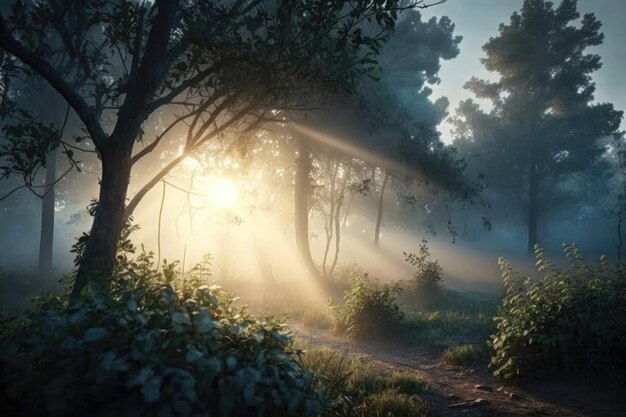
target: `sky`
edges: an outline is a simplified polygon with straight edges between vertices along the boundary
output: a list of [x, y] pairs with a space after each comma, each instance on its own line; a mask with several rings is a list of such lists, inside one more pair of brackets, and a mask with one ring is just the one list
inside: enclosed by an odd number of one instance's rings
[[[497, 35], [497, 30], [500, 23], [509, 21], [510, 15], [521, 8], [524, 0], [448, 0], [443, 4], [422, 11], [425, 18], [448, 15], [456, 26], [455, 33], [463, 36], [458, 57], [450, 61], [444, 61], [440, 73], [441, 83], [433, 88], [433, 97], [447, 96], [450, 102], [449, 114], [452, 114], [460, 101], [473, 96], [463, 88], [463, 84], [473, 76], [495, 79], [494, 75], [487, 72], [478, 60], [485, 55], [480, 47], [491, 37]], [[603, 67], [592, 76], [597, 86], [595, 97], [597, 102], [612, 102], [618, 110], [626, 110], [626, 24], [626, 0], [578, 0], [578, 9], [581, 15], [591, 12], [603, 23], [602, 30], [605, 35], [604, 44], [587, 51], [601, 55]], [[441, 125], [442, 139], [447, 143], [451, 142], [450, 126], [445, 122]], [[626, 129], [626, 123], [622, 120], [622, 129]], [[561, 1], [555, 0], [555, 5]]]

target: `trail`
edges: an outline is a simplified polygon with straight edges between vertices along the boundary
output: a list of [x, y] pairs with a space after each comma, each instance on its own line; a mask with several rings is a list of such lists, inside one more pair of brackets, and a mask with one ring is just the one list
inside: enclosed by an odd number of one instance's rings
[[[626, 416], [626, 387], [609, 384], [605, 381], [594, 381], [572, 380], [534, 383], [526, 386], [512, 386], [504, 384], [491, 376], [487, 370], [464, 371], [442, 365], [437, 359], [437, 351], [432, 349], [401, 344], [376, 341], [355, 341], [334, 335], [326, 330], [308, 328], [299, 323], [290, 323], [291, 328], [299, 340], [314, 347], [326, 347], [339, 351], [347, 351], [351, 354], [365, 355], [371, 359], [376, 366], [386, 370], [399, 369], [415, 370], [427, 381], [429, 388], [425, 396], [429, 400], [432, 417], [466, 416], [471, 417], [506, 416], [603, 417], [619, 417]], [[470, 406], [454, 406], [467, 401], [481, 402]]]

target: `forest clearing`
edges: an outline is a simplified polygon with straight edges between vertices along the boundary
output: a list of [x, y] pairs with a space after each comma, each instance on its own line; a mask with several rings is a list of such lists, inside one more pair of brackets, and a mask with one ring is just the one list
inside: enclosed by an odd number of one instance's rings
[[4, 0], [0, 5], [0, 416], [182, 416], [441, 417], [456, 416], [626, 416], [626, 134], [624, 129], [626, 9], [620, 0]]

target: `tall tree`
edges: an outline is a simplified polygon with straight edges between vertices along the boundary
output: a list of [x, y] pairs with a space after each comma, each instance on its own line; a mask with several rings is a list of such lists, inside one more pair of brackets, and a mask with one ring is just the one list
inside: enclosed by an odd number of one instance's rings
[[[0, 47], [17, 59], [17, 71], [32, 71], [40, 76], [62, 95], [82, 122], [89, 140], [93, 142], [101, 160], [100, 191], [92, 227], [82, 255], [73, 291], [74, 299], [89, 282], [108, 289], [121, 230], [141, 199], [173, 168], [208, 141], [235, 128], [245, 132], [255, 129], [277, 110], [297, 108], [309, 89], [317, 91], [349, 88], [359, 73], [371, 70], [375, 63], [371, 58], [394, 24], [399, 10], [424, 5], [422, 0], [406, 4], [400, 1], [322, 1], [307, 2], [255, 0], [249, 1], [202, 1], [186, 2], [178, 0], [134, 1], [91, 1], [57, 0], [45, 2], [11, 2], [8, 17], [0, 16]], [[180, 137], [183, 121], [189, 126], [183, 140], [183, 151], [154, 174], [126, 204], [132, 167], [161, 144], [167, 135]], [[63, 73], [50, 64], [60, 53], [78, 64], [71, 73]], [[375, 20], [380, 29], [375, 36], [360, 36], [359, 25], [364, 20]], [[156, 135], [152, 127], [163, 121]], [[135, 149], [138, 143], [145, 145], [139, 151]], [[75, 80], [82, 80], [77, 88]]]
[[[365, 151], [371, 158], [365, 157], [365, 163], [370, 165], [370, 172], [380, 171], [380, 186], [376, 181], [375, 175], [370, 177], [366, 188], [377, 195], [372, 199], [375, 208], [373, 241], [377, 246], [383, 219], [385, 191], [392, 180], [413, 180], [422, 181], [426, 178], [446, 187], [451, 186], [458, 191], [467, 187], [457, 161], [448, 150], [443, 147], [435, 127], [446, 114], [448, 103], [446, 97], [431, 102], [430, 95], [432, 91], [427, 85], [439, 82], [438, 74], [442, 61], [457, 57], [462, 36], [454, 35], [455, 26], [448, 17], [434, 18], [424, 21], [419, 11], [415, 10], [402, 15], [389, 40], [381, 49], [379, 79], [365, 78], [359, 82], [353, 93], [333, 96], [317, 116], [315, 123], [308, 125], [323, 136], [339, 138], [355, 149]], [[301, 234], [308, 219], [308, 210], [295, 213], [298, 224], [303, 225], [296, 229], [296, 239], [302, 251], [302, 256], [307, 265], [315, 265], [309, 250], [308, 235]], [[300, 186], [296, 180], [296, 199], [301, 202], [304, 198], [303, 189], [313, 190], [310, 186]], [[335, 200], [331, 198], [330, 214], [337, 214]], [[333, 144], [323, 140], [319, 146], [333, 149]], [[370, 33], [372, 28], [365, 24], [360, 35]], [[379, 166], [374, 159], [386, 160], [388, 166]], [[337, 239], [341, 233], [327, 233], [327, 237]], [[352, 157], [363, 160], [364, 156], [352, 153]], [[309, 206], [297, 204], [296, 210]], [[349, 201], [343, 210], [349, 210]], [[322, 154], [329, 151], [321, 149]], [[307, 162], [299, 157], [298, 161]]]
[[523, 211], [527, 226], [528, 237], [527, 248], [530, 253], [539, 239], [539, 226], [542, 216], [550, 205], [558, 183], [572, 173], [586, 169], [596, 162], [604, 150], [597, 139], [616, 133], [623, 115], [609, 103], [593, 104], [595, 87], [590, 75], [601, 67], [600, 58], [597, 54], [584, 53], [587, 48], [600, 45], [603, 40], [600, 23], [593, 14], [585, 14], [581, 19], [575, 0], [563, 0], [556, 8], [551, 2], [543, 0], [526, 0], [520, 12], [513, 13], [508, 24], [501, 24], [497, 36], [491, 38], [483, 47], [486, 57], [481, 60], [486, 69], [500, 77], [494, 82], [473, 78], [464, 86], [479, 98], [490, 100], [493, 106], [487, 113], [471, 100], [461, 102], [453, 122], [456, 127], [456, 144], [470, 164], [483, 173], [490, 185], [502, 191], [513, 193]]

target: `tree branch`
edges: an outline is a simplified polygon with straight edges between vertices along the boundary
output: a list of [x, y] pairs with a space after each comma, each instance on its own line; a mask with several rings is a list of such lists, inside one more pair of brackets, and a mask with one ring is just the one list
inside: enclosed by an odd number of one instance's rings
[[211, 67], [207, 69], [200, 72], [193, 77], [190, 78], [180, 84], [174, 88], [167, 94], [155, 100], [148, 105], [146, 113], [149, 114], [153, 112], [161, 106], [169, 103], [180, 94], [190, 87], [195, 85], [215, 71], [215, 67]]
[[78, 93], [77, 91], [71, 88], [57, 71], [57, 70], [40, 57], [26, 48], [17, 40], [13, 37], [2, 16], [0, 14], [0, 46], [10, 53], [15, 56], [38, 73], [43, 78], [63, 97], [74, 110], [84, 124], [91, 137], [96, 147], [100, 148], [104, 143], [107, 136], [94, 111]]

